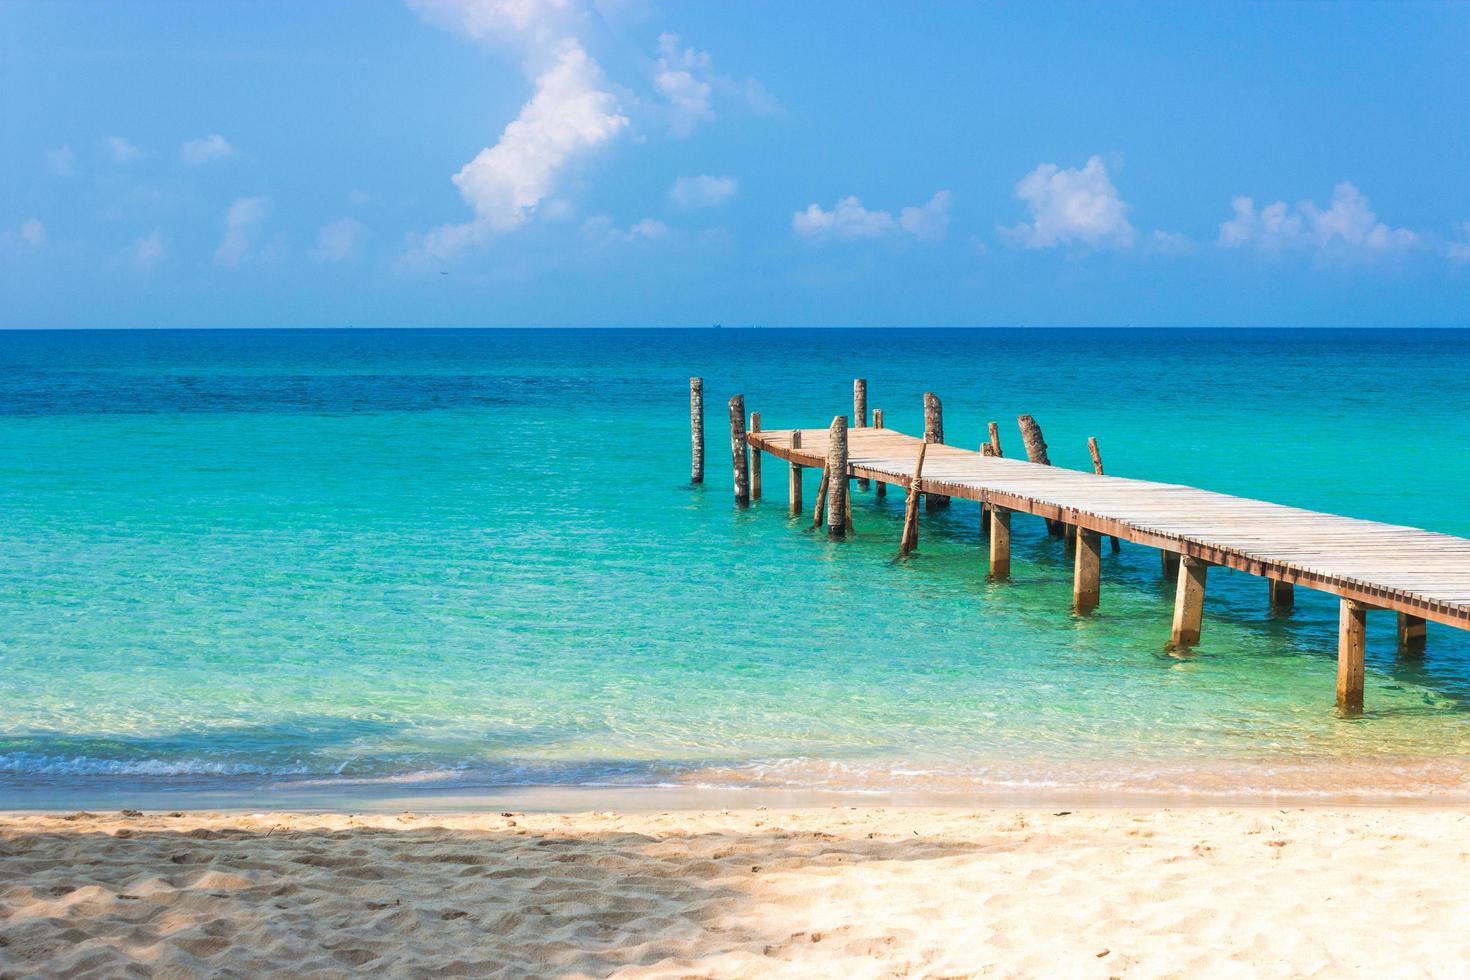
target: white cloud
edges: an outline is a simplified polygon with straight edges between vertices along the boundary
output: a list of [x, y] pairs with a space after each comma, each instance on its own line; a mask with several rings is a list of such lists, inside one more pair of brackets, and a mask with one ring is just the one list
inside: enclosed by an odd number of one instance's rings
[[1083, 167], [1062, 169], [1055, 164], [1043, 163], [1024, 177], [1016, 186], [1015, 195], [1026, 204], [1032, 220], [1001, 231], [1002, 237], [1027, 248], [1040, 248], [1075, 244], [1129, 247], [1135, 242], [1136, 232], [1127, 217], [1128, 208], [1109, 179], [1105, 165], [1099, 156], [1092, 156]]
[[658, 36], [659, 55], [654, 65], [653, 84], [667, 104], [665, 109], [669, 131], [677, 138], [687, 137], [702, 123], [716, 119], [715, 97], [742, 102], [753, 112], [763, 115], [775, 114], [781, 109], [774, 97], [757, 79], [749, 78], [742, 81], [714, 72], [711, 54], [692, 48], [681, 48], [679, 36], [664, 32]]
[[142, 150], [123, 137], [113, 136], [104, 139], [104, 145], [110, 154], [114, 162], [120, 164], [127, 164], [142, 156]]
[[1335, 185], [1332, 201], [1325, 210], [1308, 200], [1289, 207], [1284, 201], [1278, 201], [1257, 210], [1253, 198], [1242, 196], [1232, 200], [1233, 217], [1220, 224], [1218, 243], [1225, 247], [1254, 246], [1264, 251], [1277, 252], [1290, 249], [1302, 249], [1343, 254], [1385, 253], [1414, 247], [1422, 242], [1420, 236], [1411, 230], [1391, 228], [1378, 220], [1367, 198], [1349, 181]]
[[897, 220], [889, 211], [866, 209], [855, 195], [840, 199], [832, 210], [825, 210], [815, 203], [792, 215], [792, 229], [798, 236], [814, 241], [876, 239], [902, 233], [911, 235], [920, 241], [931, 242], [941, 240], [947, 231], [951, 196], [948, 190], [940, 190], [925, 205], [903, 208]]
[[19, 227], [19, 238], [28, 245], [34, 248], [44, 245], [47, 239], [47, 233], [43, 223], [35, 217], [25, 220]]
[[738, 191], [738, 180], [730, 176], [698, 175], [678, 177], [666, 193], [669, 201], [679, 208], [688, 210], [720, 207]]
[[319, 230], [316, 246], [310, 251], [310, 258], [316, 263], [340, 262], [352, 257], [366, 234], [366, 226], [361, 222], [349, 217], [325, 225]]
[[64, 145], [56, 149], [45, 152], [44, 157], [47, 171], [54, 176], [69, 177], [76, 173], [75, 163], [76, 159], [74, 151], [69, 145]]
[[1459, 222], [1459, 232], [1463, 241], [1449, 243], [1447, 247], [1447, 255], [1451, 260], [1456, 261], [1470, 262], [1470, 221]]
[[618, 229], [608, 215], [598, 215], [587, 219], [581, 226], [581, 233], [584, 238], [596, 244], [628, 243], [659, 240], [668, 236], [671, 232], [664, 223], [656, 219], [645, 218], [624, 229]]
[[1155, 229], [1150, 235], [1148, 241], [1148, 249], [1154, 252], [1166, 254], [1179, 254], [1191, 251], [1195, 248], [1195, 242], [1184, 234]]
[[236, 199], [225, 212], [225, 234], [214, 254], [214, 263], [225, 266], [237, 266], [251, 256], [259, 228], [270, 211], [270, 200], [263, 195]]
[[232, 144], [218, 133], [203, 137], [186, 141], [181, 145], [180, 156], [185, 165], [195, 166], [235, 156], [238, 152]]
[[134, 268], [141, 272], [149, 272], [166, 259], [167, 252], [160, 233], [155, 230], [151, 234], [137, 238], [127, 249], [127, 258]]
[[505, 44], [521, 50], [547, 45], [572, 34], [583, 14], [576, 0], [408, 0], [409, 6], [416, 10], [427, 20], [441, 27], [457, 31], [474, 40], [485, 43]]

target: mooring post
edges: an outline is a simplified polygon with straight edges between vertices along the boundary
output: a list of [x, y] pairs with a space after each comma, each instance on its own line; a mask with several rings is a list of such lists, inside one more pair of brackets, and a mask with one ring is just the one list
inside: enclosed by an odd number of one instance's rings
[[928, 442], [922, 442], [919, 448], [913, 475], [908, 488], [905, 507], [905, 514], [900, 543], [900, 558], [907, 555], [918, 545], [918, 517], [919, 499], [922, 487], [922, 473]]
[[989, 578], [994, 581], [1006, 581], [1010, 576], [1011, 536], [1011, 509], [990, 505], [991, 518], [989, 528]]
[[[854, 379], [853, 386], [853, 424], [855, 428], [867, 428], [867, 394], [866, 379]], [[865, 478], [858, 478], [856, 482], [858, 490], [865, 491], [869, 489], [869, 480]]]
[[704, 479], [704, 451], [703, 382], [701, 377], [690, 377], [690, 401], [691, 447], [691, 483], [702, 484]]
[[[873, 421], [874, 427], [880, 429], [884, 427], [883, 412], [881, 409], [874, 409], [873, 414]], [[875, 496], [879, 498], [886, 498], [886, 482], [882, 480], [878, 480], [874, 489]]]
[[1420, 656], [1424, 654], [1427, 643], [1427, 626], [1426, 619], [1399, 611], [1397, 615], [1397, 649], [1400, 656]]
[[745, 427], [745, 418], [743, 394], [735, 394], [728, 403], [731, 432], [731, 443], [735, 499], [738, 506], [748, 506], [750, 499], [748, 448]]
[[[933, 392], [927, 392], [923, 395], [925, 427], [924, 437], [926, 443], [942, 444], [945, 442], [942, 417], [942, 405], [939, 398]], [[925, 508], [929, 511], [944, 509], [950, 505], [950, 497], [941, 494], [925, 493]]]
[[1196, 645], [1200, 639], [1208, 562], [1182, 554], [1179, 558], [1179, 569], [1171, 635], [1171, 646], [1181, 648]]
[[991, 450], [991, 455], [998, 457], [1003, 457], [1000, 440], [998, 424], [994, 421], [988, 422], [989, 442]]
[[830, 426], [826, 466], [828, 480], [827, 495], [826, 523], [829, 536], [838, 539], [845, 537], [848, 525], [847, 509], [848, 497], [848, 460], [847, 417], [836, 416]]
[[[750, 492], [752, 500], [760, 500], [762, 495], [762, 478], [761, 474], [762, 452], [758, 449], [751, 449], [750, 453], [751, 473], [751, 481]], [[761, 420], [759, 412], [751, 412], [749, 432], [756, 433], [761, 432]]]
[[1337, 709], [1343, 717], [1353, 717], [1361, 714], [1363, 709], [1366, 626], [1367, 605], [1354, 600], [1343, 597], [1340, 602], [1337, 692]]
[[[1050, 466], [1051, 464], [1044, 439], [1038, 423], [1031, 414], [1024, 414], [1017, 418], [1028, 460], [1035, 464]], [[1047, 519], [1047, 526], [1052, 537], [1063, 537], [1065, 533], [1065, 522]]]
[[[789, 503], [789, 512], [792, 517], [800, 517], [803, 510], [802, 493], [803, 489], [802, 478], [802, 467], [792, 460], [789, 465], [788, 493]], [[797, 429], [792, 431], [791, 444], [792, 450], [801, 449], [801, 430]]]
[[1277, 579], [1267, 577], [1269, 607], [1272, 612], [1285, 612], [1290, 610], [1294, 603], [1294, 587], [1292, 583]]
[[[1088, 437], [1088, 444], [1094, 467], [1095, 474], [1100, 476], [1105, 475], [1099, 449], [1095, 437]], [[1119, 538], [1111, 535], [1111, 550], [1115, 555], [1121, 551]]]
[[1098, 532], [1081, 527], [1076, 534], [1074, 573], [1074, 613], [1084, 615], [1096, 609], [1100, 598], [1100, 564], [1101, 536]]

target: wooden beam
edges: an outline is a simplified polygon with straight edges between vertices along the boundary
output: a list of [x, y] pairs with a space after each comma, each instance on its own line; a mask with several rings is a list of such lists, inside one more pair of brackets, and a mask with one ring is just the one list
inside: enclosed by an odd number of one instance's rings
[[[942, 444], [945, 442], [942, 417], [942, 405], [939, 398], [933, 392], [927, 392], [923, 395], [925, 427], [925, 443]], [[949, 507], [951, 499], [943, 494], [925, 494], [925, 509], [931, 512]]]
[[[750, 456], [751, 473], [750, 478], [750, 496], [752, 500], [759, 500], [762, 495], [762, 480], [761, 473], [762, 453], [757, 449], [750, 449]], [[761, 426], [760, 412], [751, 412], [749, 432], [754, 433], [760, 432]]]
[[704, 479], [704, 456], [705, 452], [703, 398], [703, 382], [701, 377], [690, 377], [691, 465], [691, 483], [702, 484]]
[[847, 509], [848, 503], [848, 440], [847, 417], [836, 416], [829, 427], [828, 451], [826, 468], [828, 476], [826, 525], [829, 537], [841, 539], [846, 536], [848, 525]]
[[1427, 643], [1427, 623], [1423, 618], [1400, 612], [1397, 616], [1397, 649], [1400, 656], [1416, 657], [1424, 655]]
[[1100, 565], [1101, 535], [1094, 531], [1083, 528], [1076, 535], [1074, 570], [1074, 613], [1084, 615], [1096, 609], [1100, 598]]
[[1366, 641], [1366, 605], [1355, 600], [1341, 599], [1340, 603], [1337, 688], [1337, 709], [1343, 717], [1353, 717], [1361, 714], [1363, 709], [1365, 651]]
[[1190, 556], [1181, 556], [1179, 561], [1176, 594], [1170, 643], [1172, 647], [1183, 648], [1196, 645], [1200, 639], [1208, 563]]
[[750, 500], [749, 467], [743, 395], [737, 393], [728, 402], [731, 437], [731, 443], [735, 501], [738, 506], [747, 506]]
[[[788, 493], [789, 503], [789, 512], [792, 517], [801, 517], [803, 510], [803, 467], [793, 461], [789, 463]], [[797, 429], [792, 432], [791, 441], [793, 449], [801, 449], [801, 430]]]
[[919, 499], [921, 492], [922, 473], [928, 442], [920, 443], [913, 476], [908, 489], [905, 508], [905, 516], [901, 536], [899, 557], [907, 556], [918, 544], [918, 517]]
[[992, 581], [1006, 581], [1010, 578], [1011, 555], [1011, 519], [1012, 511], [992, 504], [990, 508], [991, 518], [989, 528], [989, 576]]
[[[1095, 437], [1088, 437], [1088, 444], [1089, 450], [1093, 462], [1095, 474], [1100, 476], [1105, 475], [1098, 445]], [[1112, 553], [1118, 554], [1121, 550], [1119, 537], [1110, 535]]]
[[[886, 491], [887, 484], [882, 479], [875, 481], [875, 496], [879, 498], [886, 498], [887, 489]], [[873, 409], [873, 426], [880, 429], [884, 427], [883, 413], [882, 409]]]
[[1269, 607], [1272, 612], [1285, 612], [1290, 610], [1294, 603], [1294, 587], [1292, 583], [1273, 578], [1267, 578]]
[[[853, 386], [853, 427], [858, 428], [867, 428], [867, 384], [866, 379], [854, 379]], [[859, 477], [856, 482], [857, 488], [860, 492], [869, 490], [869, 479]]]

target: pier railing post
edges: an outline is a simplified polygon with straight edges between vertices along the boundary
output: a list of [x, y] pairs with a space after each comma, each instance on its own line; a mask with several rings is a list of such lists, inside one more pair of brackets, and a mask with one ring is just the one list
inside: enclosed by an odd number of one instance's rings
[[[853, 386], [853, 424], [855, 428], [867, 428], [867, 386], [866, 379], [854, 379]], [[869, 480], [865, 478], [856, 479], [857, 490], [864, 491], [869, 490]]]
[[[923, 395], [925, 427], [925, 443], [944, 444], [944, 435], [942, 415], [942, 405], [939, 398], [932, 392], [927, 392]], [[950, 497], [941, 494], [925, 493], [925, 508], [929, 511], [944, 509], [950, 505]]]
[[[762, 495], [762, 478], [761, 474], [762, 452], [757, 449], [751, 449], [750, 454], [751, 473], [750, 478], [750, 496], [752, 500], [760, 500]], [[761, 420], [759, 412], [751, 412], [749, 431], [753, 433], [761, 432]]]
[[[1024, 414], [1017, 418], [1028, 460], [1034, 464], [1050, 466], [1051, 464], [1040, 426], [1031, 414]], [[1065, 524], [1060, 521], [1047, 519], [1047, 526], [1052, 537], [1063, 537], [1065, 533]]]
[[[873, 421], [874, 427], [880, 429], [884, 427], [883, 412], [881, 409], [874, 409], [873, 414]], [[886, 481], [878, 480], [874, 489], [875, 496], [879, 498], [886, 498]]]
[[1100, 562], [1101, 536], [1098, 532], [1084, 528], [1079, 528], [1076, 535], [1075, 550], [1073, 607], [1077, 614], [1084, 615], [1096, 609], [1100, 598]]
[[731, 445], [735, 500], [738, 506], [748, 506], [750, 498], [748, 458], [743, 395], [735, 394], [728, 403], [731, 434]]
[[691, 483], [702, 484], [704, 479], [704, 452], [703, 382], [701, 377], [690, 377], [691, 465]]
[[[1093, 462], [1095, 474], [1100, 476], [1105, 475], [1098, 445], [1095, 437], [1088, 437], [1088, 444], [1089, 450]], [[1115, 555], [1121, 551], [1119, 538], [1111, 535], [1111, 550]]]
[[1397, 649], [1400, 656], [1418, 657], [1424, 654], [1427, 643], [1427, 626], [1426, 619], [1399, 611], [1397, 615]]
[[907, 556], [918, 544], [918, 520], [919, 500], [922, 489], [922, 473], [928, 442], [922, 442], [916, 458], [915, 466], [906, 497], [904, 521], [901, 534], [899, 557]]
[[1361, 714], [1363, 709], [1365, 651], [1367, 606], [1355, 600], [1342, 598], [1340, 602], [1337, 687], [1337, 709], [1343, 717], [1353, 717]]
[[1200, 639], [1208, 562], [1182, 554], [1179, 558], [1177, 585], [1170, 642], [1172, 647], [1181, 648], [1197, 645]]
[[829, 429], [828, 453], [826, 462], [827, 480], [826, 521], [829, 537], [844, 538], [848, 527], [848, 462], [847, 417], [836, 416]]
[[[792, 517], [800, 517], [803, 510], [802, 496], [803, 492], [803, 468], [793, 460], [789, 463], [789, 481], [788, 485], [789, 507], [789, 512]], [[792, 432], [791, 440], [792, 450], [801, 449], [801, 430], [797, 429]]]
[[989, 508], [991, 515], [989, 527], [989, 578], [994, 581], [1005, 581], [1009, 579], [1011, 559], [1011, 510], [991, 504]]

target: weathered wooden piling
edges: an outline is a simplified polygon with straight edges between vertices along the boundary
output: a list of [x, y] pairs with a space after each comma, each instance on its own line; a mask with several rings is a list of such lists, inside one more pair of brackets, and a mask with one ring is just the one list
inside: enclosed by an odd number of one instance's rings
[[[980, 530], [982, 535], [988, 533], [990, 518], [990, 506], [982, 502], [981, 505], [981, 511]], [[995, 455], [991, 443], [987, 442], [981, 444], [980, 448], [982, 457], [992, 457]]]
[[1208, 563], [1191, 556], [1183, 555], [1179, 557], [1177, 585], [1170, 644], [1177, 649], [1196, 645], [1200, 639]]
[[[942, 405], [939, 398], [933, 392], [926, 392], [924, 396], [925, 442], [932, 444], [942, 444], [945, 442], [942, 415]], [[950, 504], [950, 497], [940, 494], [926, 493], [924, 502], [926, 510], [931, 511], [947, 508]]]
[[[789, 463], [788, 492], [789, 504], [789, 512], [792, 517], [800, 517], [803, 510], [803, 468], [793, 461]], [[801, 430], [797, 429], [792, 431], [791, 444], [793, 449], [800, 449], [802, 440], [801, 435]]]
[[[762, 495], [762, 453], [757, 449], [750, 449], [750, 456], [751, 473], [750, 478], [750, 494], [752, 500], [760, 500]], [[751, 412], [749, 430], [753, 433], [759, 432], [761, 427], [760, 412]]]
[[691, 483], [702, 484], [704, 479], [704, 452], [703, 382], [701, 377], [690, 377], [691, 465]]
[[[883, 412], [881, 409], [873, 409], [873, 421], [874, 427], [880, 429], [884, 427]], [[879, 480], [876, 484], [874, 491], [877, 498], [886, 498], [886, 482]]]
[[899, 553], [901, 557], [909, 554], [918, 545], [918, 514], [922, 472], [928, 443], [924, 442], [920, 444], [916, 459], [914, 473], [907, 492], [904, 521], [901, 533], [900, 549]]
[[[867, 428], [867, 386], [866, 379], [854, 379], [853, 386], [853, 425], [857, 428]], [[858, 490], [865, 491], [869, 489], [869, 480], [865, 478], [858, 478], [856, 482]]]
[[844, 538], [849, 525], [848, 510], [848, 460], [847, 417], [837, 415], [831, 424], [829, 431], [828, 453], [826, 462], [827, 480], [827, 528], [829, 536], [835, 538]]
[[1427, 644], [1427, 623], [1423, 618], [1400, 612], [1397, 616], [1397, 651], [1402, 656], [1418, 657], [1424, 654]]
[[822, 526], [825, 503], [828, 489], [829, 471], [824, 461], [818, 485], [818, 490], [813, 515], [812, 529]]
[[998, 423], [991, 420], [988, 424], [990, 454], [996, 457], [1003, 457], [1001, 446]]
[[1285, 612], [1291, 610], [1294, 604], [1294, 587], [1292, 583], [1277, 579], [1267, 577], [1269, 609], [1274, 612]]
[[1010, 573], [1011, 539], [1011, 509], [990, 505], [991, 519], [989, 525], [989, 578], [994, 581], [1004, 581], [1009, 579]]
[[1075, 550], [1073, 607], [1077, 614], [1084, 615], [1096, 609], [1100, 598], [1100, 564], [1101, 536], [1098, 532], [1080, 527], [1076, 536]]
[[[1088, 437], [1088, 444], [1091, 457], [1093, 462], [1095, 474], [1100, 476], [1105, 475], [1099, 449], [1095, 437]], [[1114, 554], [1120, 553], [1121, 549], [1119, 537], [1110, 535], [1111, 549]]]
[[1363, 709], [1365, 650], [1366, 644], [1366, 619], [1367, 607], [1364, 603], [1343, 597], [1340, 601], [1337, 689], [1337, 707], [1340, 714], [1349, 717], [1360, 715]]
[[[1036, 464], [1050, 466], [1051, 464], [1044, 439], [1039, 425], [1031, 414], [1024, 414], [1017, 418], [1028, 460]], [[1062, 521], [1047, 519], [1048, 532], [1054, 537], [1064, 537], [1066, 525]]]
[[1177, 579], [1179, 567], [1179, 553], [1160, 548], [1161, 567], [1162, 577], [1167, 581], [1173, 581]]
[[747, 506], [750, 501], [749, 466], [743, 395], [735, 394], [728, 403], [731, 432], [731, 443], [735, 501], [738, 506]]

